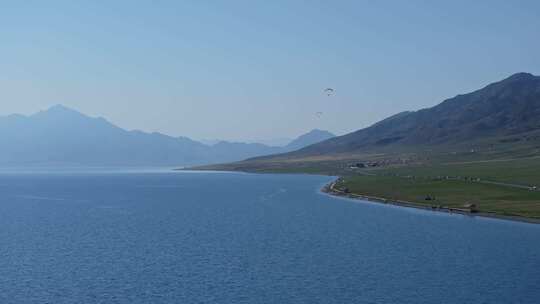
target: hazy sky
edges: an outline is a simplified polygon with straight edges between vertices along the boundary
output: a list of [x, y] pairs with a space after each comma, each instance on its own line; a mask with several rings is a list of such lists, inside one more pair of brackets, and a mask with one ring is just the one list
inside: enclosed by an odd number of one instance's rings
[[[540, 1], [232, 1], [0, 1], [0, 115], [15, 113], [29, 114], [59, 103], [93, 116], [102, 116], [121, 127], [208, 139], [216, 138], [234, 140], [292, 137], [313, 128], [325, 129], [340, 134], [361, 128], [397, 112], [431, 106], [457, 94], [467, 92], [520, 71], [540, 74]], [[327, 87], [336, 88], [335, 96], [327, 97], [322, 91]], [[315, 113], [320, 111], [324, 113], [319, 119]]]

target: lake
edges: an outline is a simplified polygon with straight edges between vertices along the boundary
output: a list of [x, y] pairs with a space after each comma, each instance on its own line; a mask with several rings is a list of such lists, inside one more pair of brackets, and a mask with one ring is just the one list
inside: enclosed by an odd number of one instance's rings
[[333, 178], [318, 176], [288, 175], [259, 175], [235, 173], [147, 172], [17, 172], [0, 174], [0, 303], [502, 303], [540, 303], [540, 225], [441, 213], [336, 198], [320, 193], [319, 189]]

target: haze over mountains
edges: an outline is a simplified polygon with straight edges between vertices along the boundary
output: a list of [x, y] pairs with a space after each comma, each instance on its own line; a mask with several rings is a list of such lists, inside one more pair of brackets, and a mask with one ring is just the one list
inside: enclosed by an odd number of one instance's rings
[[275, 147], [254, 143], [232, 143], [223, 141], [213, 145], [206, 145], [185, 137], [173, 137], [158, 133], [149, 133], [138, 131], [128, 131], [114, 125], [102, 118], [92, 118], [60, 105], [58, 105], [30, 116], [11, 115], [0, 118], [0, 165], [26, 166], [45, 165], [120, 166], [179, 166], [196, 165], [235, 161], [257, 156], [287, 152], [296, 147], [302, 147], [328, 138], [329, 133], [316, 130], [298, 139], [289, 147]]
[[315, 129], [305, 134], [300, 136], [285, 146], [286, 149], [292, 151], [303, 148], [316, 143], [335, 137], [335, 135], [327, 131]]
[[356, 154], [366, 152], [398, 152], [404, 149], [411, 151], [420, 147], [439, 148], [462, 146], [473, 146], [480, 142], [492, 144], [510, 141], [515, 144], [540, 140], [540, 77], [525, 73], [517, 73], [501, 81], [493, 83], [479, 90], [448, 99], [433, 107], [415, 111], [398, 113], [371, 126], [345, 135], [336, 137], [284, 154], [257, 158], [252, 161], [269, 161], [283, 159], [299, 159], [317, 156]]
[[57, 106], [30, 116], [12, 115], [0, 118], [0, 165], [24, 165], [59, 164], [105, 166], [188, 166], [239, 161], [243, 159], [254, 158], [258, 161], [263, 160], [304, 158], [314, 156], [369, 152], [394, 151], [419, 147], [450, 147], [467, 144], [471, 145], [480, 141], [495, 143], [505, 141], [526, 142], [540, 139], [540, 77], [525, 73], [519, 73], [473, 92], [453, 97], [433, 107], [416, 111], [399, 113], [364, 129], [337, 137], [326, 131], [314, 130], [297, 138], [285, 146], [275, 147], [257, 143], [235, 143], [222, 141], [212, 145], [208, 145], [183, 137], [173, 137], [157, 133], [147, 133], [139, 131], [126, 131], [101, 118], [92, 118], [62, 106]]

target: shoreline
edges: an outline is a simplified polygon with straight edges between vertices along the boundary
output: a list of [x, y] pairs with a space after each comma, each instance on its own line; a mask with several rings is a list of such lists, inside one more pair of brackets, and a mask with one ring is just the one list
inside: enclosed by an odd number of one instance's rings
[[494, 213], [480, 212], [472, 212], [462, 209], [457, 208], [439, 207], [424, 205], [412, 202], [399, 200], [388, 199], [380, 197], [344, 192], [335, 188], [335, 184], [341, 178], [338, 178], [333, 181], [323, 186], [323, 187], [320, 191], [329, 195], [372, 202], [397, 206], [407, 208], [412, 208], [432, 211], [437, 212], [442, 212], [451, 214], [456, 213], [461, 215], [472, 216], [472, 217], [476, 216], [488, 218], [534, 224], [540, 224], [540, 219], [522, 217], [520, 216], [503, 215]]

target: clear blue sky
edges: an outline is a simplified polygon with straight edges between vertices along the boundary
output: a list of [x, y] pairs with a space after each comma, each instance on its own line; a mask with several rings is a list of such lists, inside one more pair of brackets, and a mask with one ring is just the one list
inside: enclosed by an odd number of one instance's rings
[[[0, 1], [0, 115], [15, 113], [29, 114], [59, 103], [93, 116], [103, 116], [121, 127], [197, 138], [240, 140], [264, 138], [292, 137], [313, 128], [325, 129], [341, 134], [361, 128], [397, 112], [431, 106], [457, 94], [467, 92], [520, 71], [540, 74], [540, 1], [197, 1]], [[335, 88], [336, 94], [329, 98], [321, 92], [326, 86]], [[314, 113], [319, 111], [324, 112], [320, 119]]]

